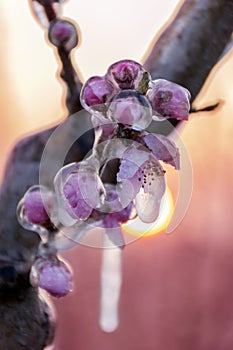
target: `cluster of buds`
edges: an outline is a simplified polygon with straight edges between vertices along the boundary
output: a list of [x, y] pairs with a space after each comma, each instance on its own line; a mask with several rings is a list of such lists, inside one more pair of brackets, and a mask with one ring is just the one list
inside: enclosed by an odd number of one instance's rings
[[[32, 270], [32, 281], [56, 296], [62, 296], [72, 289], [70, 269], [56, 257], [57, 250], [69, 247], [69, 240], [77, 243], [86, 232], [94, 227], [100, 227], [104, 228], [112, 242], [119, 247], [124, 247], [124, 238], [121, 229], [122, 224], [133, 218], [138, 217], [145, 223], [152, 223], [157, 219], [160, 209], [160, 204], [166, 190], [165, 173], [161, 161], [171, 165], [178, 171], [180, 164], [179, 150], [169, 138], [163, 135], [149, 133], [146, 129], [151, 123], [154, 118], [162, 120], [172, 118], [179, 120], [188, 120], [190, 94], [187, 89], [169, 81], [162, 79], [152, 80], [149, 73], [138, 63], [131, 60], [122, 60], [111, 65], [103, 77], [97, 76], [89, 78], [82, 89], [80, 99], [83, 106], [92, 116], [92, 121], [95, 132], [95, 140], [91, 154], [82, 161], [70, 164], [60, 169], [54, 180], [54, 187], [53, 191], [37, 186], [30, 189], [19, 204], [18, 215], [20, 223], [26, 228], [37, 232], [41, 237], [43, 242]], [[50, 34], [55, 45], [59, 40], [66, 46], [72, 45], [68, 35], [72, 28], [65, 29], [62, 22], [52, 26]], [[118, 167], [114, 174], [114, 180], [111, 184], [103, 180], [103, 174], [108, 168], [109, 161], [116, 159], [120, 162]], [[69, 237], [64, 233], [67, 228], [74, 228], [69, 232]]]
[[153, 117], [158, 117], [162, 119], [172, 118], [179, 120], [187, 120], [190, 107], [189, 101], [190, 99], [190, 94], [188, 90], [175, 83], [162, 79], [152, 80], [149, 73], [138, 63], [131, 60], [122, 60], [111, 65], [106, 73], [103, 77], [97, 76], [91, 77], [86, 83], [82, 91], [81, 101], [84, 108], [88, 110], [92, 114], [99, 111], [110, 120], [129, 126], [136, 130], [142, 130], [147, 128], [151, 122]]
[[57, 256], [57, 252], [56, 245], [52, 243], [54, 235], [58, 232], [55, 222], [56, 213], [54, 212], [57, 208], [55, 194], [42, 186], [32, 186], [25, 194], [18, 205], [17, 211], [19, 221], [24, 228], [38, 233], [41, 239], [41, 243], [38, 250], [38, 254], [32, 267], [30, 277], [31, 284], [44, 289], [53, 296], [58, 297], [66, 296], [73, 288], [72, 279], [72, 272], [69, 264]]

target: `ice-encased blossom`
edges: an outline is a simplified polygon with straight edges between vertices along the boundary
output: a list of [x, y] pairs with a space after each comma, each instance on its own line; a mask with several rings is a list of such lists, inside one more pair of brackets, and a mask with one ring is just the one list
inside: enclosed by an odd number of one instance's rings
[[119, 92], [120, 90], [131, 89], [135, 90], [141, 93], [141, 94], [145, 94], [147, 90], [150, 79], [150, 74], [138, 63], [132, 60], [125, 59], [127, 60], [122, 60], [112, 64], [109, 68], [105, 76], [106, 80], [110, 82], [114, 86], [115, 90]]
[[30, 191], [26, 193], [24, 200], [24, 212], [27, 219], [29, 221], [32, 223], [39, 224], [43, 224], [47, 222], [49, 218], [45, 208], [44, 205], [42, 197], [40, 191]]
[[166, 186], [164, 173], [165, 173], [159, 163], [153, 160], [150, 160], [143, 164], [137, 173], [138, 178], [140, 177], [142, 185], [140, 189], [135, 198], [135, 206], [139, 217], [143, 222], [147, 223], [151, 223], [155, 221], [159, 215], [160, 205], [163, 196], [165, 192]]
[[[137, 213], [140, 219], [145, 222], [153, 222], [157, 217], [159, 213], [159, 209], [161, 200], [165, 191], [166, 186], [164, 176], [164, 170], [154, 155], [149, 151], [131, 146], [123, 154], [119, 171], [117, 175], [117, 181], [121, 183], [122, 189], [119, 195], [122, 202], [126, 201], [128, 196], [131, 201], [135, 198], [135, 202]], [[129, 191], [129, 186], [131, 186]]]
[[178, 170], [180, 166], [180, 157], [178, 149], [173, 142], [163, 135], [157, 135], [144, 132], [137, 137], [137, 142], [141, 143], [144, 147], [133, 144], [124, 152], [121, 158], [121, 163], [119, 171], [117, 175], [117, 181], [121, 183], [121, 190], [119, 194], [122, 203], [126, 204], [129, 201], [135, 199], [136, 210], [139, 217], [142, 221], [149, 223], [155, 221], [159, 214], [160, 204], [165, 191], [165, 173], [159, 161], [162, 161], [173, 166]]
[[97, 221], [99, 226], [104, 228], [111, 241], [117, 246], [119, 246], [123, 248], [125, 244], [121, 229], [121, 225], [131, 219], [133, 215], [132, 216], [134, 206], [130, 201], [127, 206], [123, 206], [120, 200], [119, 193], [117, 189], [117, 185], [109, 184], [105, 184], [106, 194], [105, 200], [102, 205], [99, 209], [92, 212], [91, 218]]
[[150, 124], [152, 120], [152, 110], [151, 106], [146, 98], [146, 97], [135, 91], [131, 90], [124, 90], [116, 95], [111, 102], [109, 106], [108, 113], [108, 117], [109, 119], [121, 124], [131, 126], [133, 129], [140, 130], [146, 129]]
[[96, 169], [90, 166], [84, 161], [70, 166], [62, 168], [56, 176], [55, 179], [55, 186], [56, 192], [59, 197], [59, 202], [60, 214], [65, 212], [71, 217], [71, 221], [61, 218], [61, 222], [66, 225], [72, 225], [78, 220], [87, 220], [93, 209], [98, 208], [102, 204], [105, 194], [105, 189]]
[[103, 105], [107, 102], [109, 102], [113, 95], [113, 87], [110, 83], [106, 81], [104, 77], [96, 76], [89, 78], [84, 85], [81, 92], [80, 99], [81, 102], [84, 108], [91, 112], [98, 110], [98, 106], [100, 107], [99, 111], [103, 111], [104, 106]]
[[167, 80], [163, 79], [158, 79], [153, 81], [151, 87], [147, 93], [148, 100], [150, 101], [152, 108], [155, 113], [155, 115], [160, 116], [166, 118], [173, 118], [179, 120], [187, 120], [190, 108], [190, 95], [189, 91], [185, 88], [177, 84]]
[[[53, 222], [57, 228], [51, 235], [53, 247], [60, 249], [64, 246], [69, 247], [80, 241], [85, 233], [99, 225], [105, 229], [111, 240], [115, 245], [124, 246], [121, 230], [121, 225], [131, 218], [132, 212], [136, 213], [142, 221], [149, 223], [155, 221], [159, 213], [160, 203], [165, 191], [165, 173], [160, 163], [162, 161], [173, 166], [178, 170], [180, 166], [179, 151], [173, 142], [164, 135], [150, 134], [145, 130], [151, 122], [153, 113], [160, 118], [174, 118], [180, 120], [187, 119], [190, 106], [189, 101], [190, 97], [189, 93], [185, 88], [163, 79], [159, 79], [152, 82], [150, 76], [140, 64], [131, 60], [122, 60], [111, 65], [105, 75], [92, 77], [84, 84], [81, 94], [81, 102], [84, 108], [92, 114], [91, 118], [95, 133], [95, 139], [91, 155], [83, 161], [65, 166], [59, 171], [54, 180], [57, 205], [57, 216]], [[50, 35], [55, 44], [59, 47], [69, 41], [69, 29], [65, 21], [57, 20], [50, 25]], [[38, 232], [38, 227], [48, 219], [37, 197], [33, 197], [32, 201], [37, 210], [38, 218], [32, 218], [30, 212], [23, 211], [24, 217], [31, 228]], [[116, 181], [116, 185], [110, 185], [102, 182], [101, 177], [106, 179], [106, 170], [113, 159], [118, 159], [120, 165], [118, 171], [114, 169], [113, 177]], [[26, 229], [25, 222], [20, 222]]]
[[55, 197], [53, 192], [46, 188], [42, 186], [32, 186], [25, 194], [19, 203], [17, 209], [18, 220], [24, 228], [29, 229], [36, 230], [37, 232], [44, 228], [52, 226], [51, 217], [53, 213], [56, 203]]
[[72, 272], [70, 266], [65, 262], [59, 259], [58, 259], [56, 255], [50, 255], [48, 256], [42, 256], [37, 258], [32, 268], [31, 274], [30, 278], [33, 285], [37, 285], [48, 292], [53, 296], [58, 298], [67, 295], [73, 289]]

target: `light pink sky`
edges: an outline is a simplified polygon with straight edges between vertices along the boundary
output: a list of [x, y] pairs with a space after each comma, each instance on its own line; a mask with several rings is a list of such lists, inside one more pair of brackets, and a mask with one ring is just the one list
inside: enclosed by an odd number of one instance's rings
[[[4, 67], [1, 82], [3, 89], [1, 106], [5, 103], [6, 113], [2, 115], [4, 132], [0, 134], [1, 157], [6, 149], [10, 149], [16, 138], [59, 120], [66, 115], [61, 100], [64, 91], [56, 76], [58, 70], [53, 48], [46, 43], [44, 31], [35, 21], [31, 14], [28, 1], [16, 0], [0, 0], [0, 19], [2, 35], [0, 44], [1, 58], [0, 64]], [[82, 37], [81, 44], [74, 54], [75, 61], [85, 79], [92, 75], [104, 74], [109, 64], [123, 58], [130, 58], [140, 61], [154, 36], [169, 18], [179, 2], [178, 0], [143, 0], [143, 6], [132, 0], [121, 0], [115, 1], [99, 0], [97, 5], [93, 7], [93, 0], [70, 0], [65, 3], [63, 12], [65, 16], [75, 19], [81, 29]], [[204, 88], [204, 93], [199, 100], [201, 104], [221, 98], [228, 101], [221, 112], [229, 115], [233, 109], [232, 100], [233, 90], [229, 83], [233, 78], [233, 60], [231, 57], [221, 69], [216, 69], [208, 86], [208, 91]], [[227, 122], [223, 126], [227, 128]]]
[[[131, 58], [139, 61], [144, 54], [154, 35], [165, 22], [177, 4], [178, 0], [143, 0], [143, 6], [132, 0], [120, 0], [116, 1], [98, 0], [98, 6], [93, 6], [93, 0], [78, 1], [70, 0], [63, 7], [65, 16], [75, 19], [81, 29], [81, 44], [75, 53], [75, 60], [81, 71], [84, 78], [94, 75], [104, 73], [109, 64], [122, 58]], [[1, 0], [0, 7], [0, 19], [6, 29], [7, 40], [0, 43], [7, 52], [7, 59], [4, 63], [6, 68], [9, 80], [14, 83], [14, 88], [17, 101], [24, 114], [28, 130], [33, 129], [36, 121], [41, 125], [63, 117], [64, 113], [61, 108], [61, 100], [62, 89], [55, 76], [57, 69], [56, 61], [54, 57], [53, 49], [46, 44], [43, 31], [35, 22], [29, 11], [29, 1], [10, 0]], [[25, 130], [22, 124], [18, 128]]]

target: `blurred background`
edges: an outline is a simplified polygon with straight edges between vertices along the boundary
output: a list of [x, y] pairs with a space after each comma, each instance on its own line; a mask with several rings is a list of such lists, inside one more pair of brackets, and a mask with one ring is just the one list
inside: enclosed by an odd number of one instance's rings
[[[225, 101], [221, 108], [211, 113], [200, 113], [192, 118], [181, 131], [181, 136], [192, 161], [194, 179], [191, 203], [181, 225], [169, 236], [163, 232], [157, 235], [140, 239], [127, 246], [123, 253], [123, 284], [120, 305], [120, 326], [113, 334], [102, 333], [98, 325], [99, 290], [101, 257], [101, 250], [82, 246], [63, 253], [73, 266], [76, 286], [74, 293], [60, 301], [55, 301], [58, 315], [58, 328], [56, 336], [56, 350], [98, 349], [157, 350], [231, 350], [233, 346], [233, 214], [233, 188], [232, 184], [233, 174], [232, 140], [233, 132], [233, 87], [233, 57], [231, 52], [216, 66], [195, 103], [198, 108], [220, 99]], [[0, 5], [0, 72], [1, 76], [0, 93], [1, 118], [0, 133], [0, 173], [2, 177], [5, 162], [12, 146], [19, 138], [63, 119], [67, 113], [62, 102], [64, 90], [56, 77], [58, 69], [54, 50], [45, 43], [46, 39], [43, 31], [34, 21], [27, 1], [1, 0]], [[123, 58], [129, 58], [140, 61], [154, 36], [171, 16], [179, 1], [169, 0], [144, 0], [142, 5], [131, 0], [119, 0], [114, 3], [104, 0], [94, 3], [90, 0], [82, 1], [69, 0], [64, 7], [64, 15], [76, 20], [81, 30], [81, 44], [74, 54], [74, 61], [81, 71], [84, 79], [92, 75], [102, 75], [111, 63]]]

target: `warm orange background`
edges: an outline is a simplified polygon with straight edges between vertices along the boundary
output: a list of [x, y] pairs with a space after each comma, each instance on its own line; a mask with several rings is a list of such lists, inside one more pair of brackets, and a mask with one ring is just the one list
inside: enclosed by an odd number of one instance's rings
[[[182, 136], [191, 157], [194, 175], [194, 188], [190, 207], [183, 221], [172, 235], [163, 234], [139, 240], [125, 248], [123, 255], [123, 285], [120, 306], [120, 327], [114, 334], [104, 334], [98, 327], [99, 278], [101, 258], [101, 250], [84, 247], [79, 247], [64, 254], [72, 263], [75, 273], [76, 288], [74, 294], [56, 302], [59, 323], [56, 350], [70, 349], [133, 350], [231, 350], [233, 346], [233, 284], [232, 280], [233, 268], [233, 191], [232, 187], [233, 171], [232, 149], [233, 123], [232, 113], [233, 109], [233, 58], [231, 54], [216, 68], [196, 103], [199, 107], [220, 98], [226, 101], [223, 107], [214, 113], [203, 113], [189, 121], [182, 131]], [[1, 172], [6, 156], [15, 140], [27, 133], [61, 119], [65, 114], [61, 101], [62, 90], [55, 78], [56, 64], [51, 48], [45, 45], [42, 32], [30, 15], [27, 3], [16, 0], [1, 0], [0, 11], [1, 40], [0, 45], [1, 56], [0, 65], [1, 80], [0, 91], [1, 114], [0, 141], [1, 152], [0, 156]], [[143, 6], [129, 0], [119, 1], [113, 4], [103, 0], [93, 4], [91, 0], [79, 3], [72, 0], [65, 7], [65, 14], [76, 18], [82, 30], [82, 45], [76, 53], [76, 61], [85, 77], [95, 74], [102, 74], [110, 63], [124, 57], [140, 60], [154, 34], [167, 18], [177, 1], [143, 1]]]

